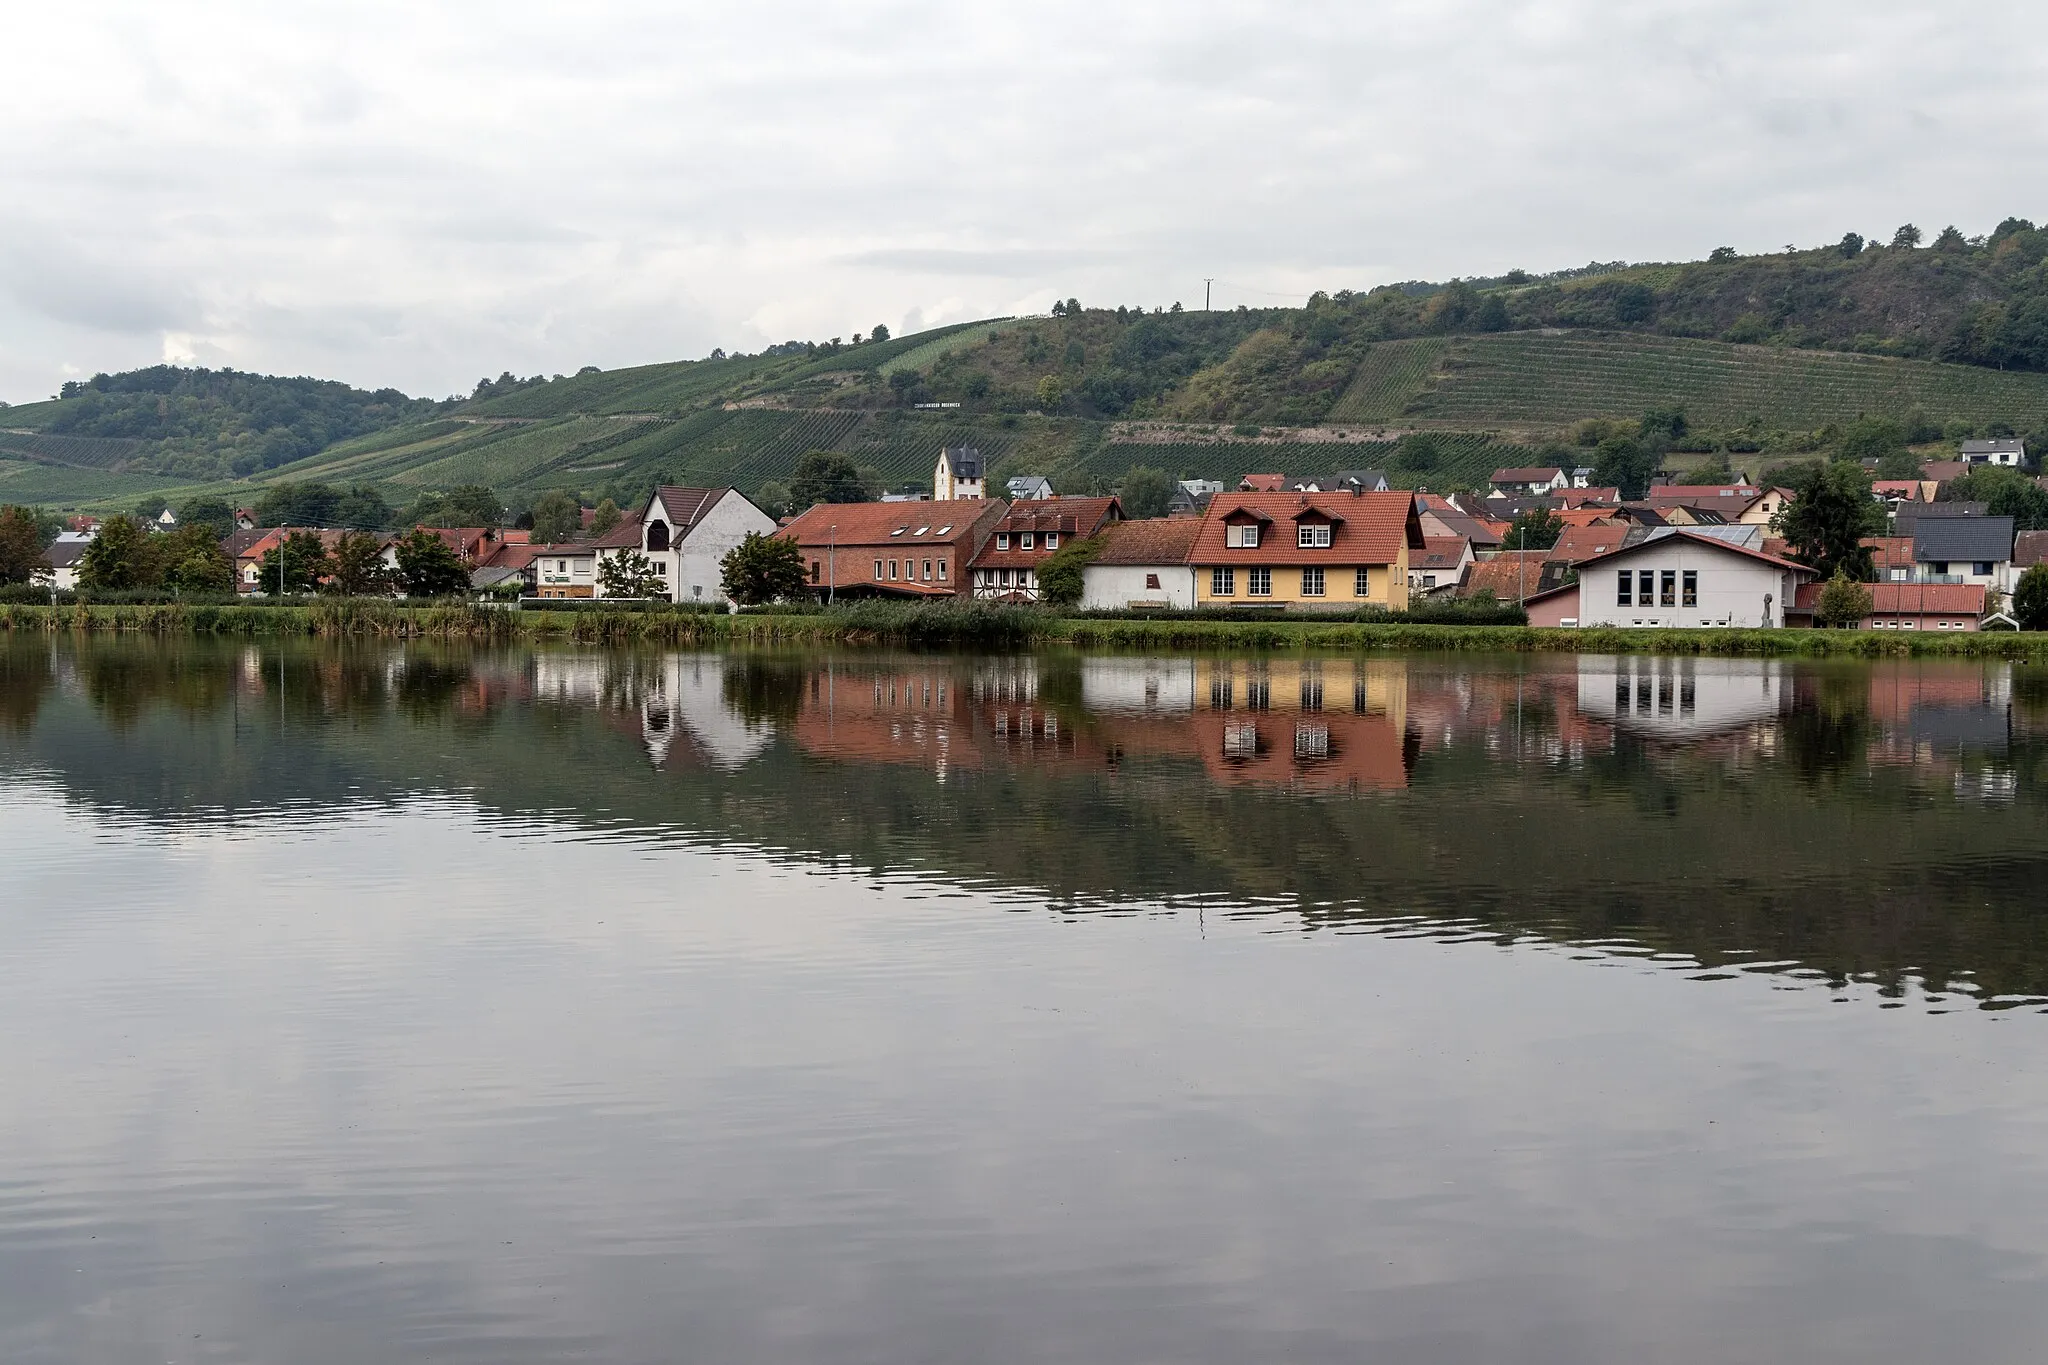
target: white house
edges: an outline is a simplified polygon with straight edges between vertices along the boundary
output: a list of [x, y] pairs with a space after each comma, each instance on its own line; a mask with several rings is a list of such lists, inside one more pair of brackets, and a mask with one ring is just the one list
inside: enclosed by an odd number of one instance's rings
[[1050, 480], [1040, 475], [1020, 475], [1007, 479], [1007, 497], [1012, 501], [1032, 501], [1047, 500], [1055, 497]]
[[1520, 467], [1496, 469], [1490, 477], [1490, 498], [1542, 496], [1570, 486], [1570, 478], [1563, 469], [1555, 467]]
[[1585, 716], [1613, 723], [1620, 729], [1654, 739], [1683, 739], [1741, 728], [1780, 715], [1790, 699], [1785, 666], [1776, 660], [1729, 660], [1672, 656], [1643, 655], [1639, 656], [1581, 656], [1578, 665], [1578, 710]]
[[978, 500], [984, 498], [984, 471], [982, 458], [978, 449], [967, 447], [941, 447], [935, 468], [933, 490], [933, 501]]
[[1961, 443], [1960, 457], [1965, 464], [1985, 464], [2009, 467], [2017, 467], [2023, 463], [2026, 455], [2025, 441], [2021, 438], [1967, 439]]
[[1986, 516], [1922, 517], [1914, 522], [1913, 542], [1914, 580], [1929, 583], [1956, 583], [1981, 586], [1996, 592], [2008, 592], [2016, 585], [2012, 572], [2015, 538], [2013, 517]]
[[713, 489], [664, 486], [655, 490], [635, 523], [625, 523], [596, 542], [596, 564], [599, 575], [605, 562], [626, 551], [638, 549], [665, 579], [671, 602], [722, 602], [722, 559], [750, 533], [773, 535], [777, 522], [734, 488]]
[[1191, 609], [1196, 606], [1196, 571], [1186, 560], [1203, 523], [1196, 517], [1114, 521], [1101, 532], [1102, 548], [1083, 570], [1082, 610]]
[[1578, 582], [1527, 599], [1531, 624], [1632, 627], [1781, 627], [1799, 584], [1814, 577], [1812, 569], [1712, 537], [1682, 531], [1628, 546], [1577, 564]]
[[93, 533], [65, 531], [44, 551], [43, 557], [52, 574], [51, 586], [61, 591], [72, 591], [77, 587], [80, 564], [85, 553], [95, 537]]

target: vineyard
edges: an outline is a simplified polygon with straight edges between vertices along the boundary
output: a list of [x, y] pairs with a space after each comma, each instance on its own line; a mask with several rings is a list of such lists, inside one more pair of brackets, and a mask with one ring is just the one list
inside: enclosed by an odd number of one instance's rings
[[[1782, 349], [1640, 335], [1532, 333], [1461, 339], [1442, 343], [1432, 374], [1419, 381], [1400, 412], [1403, 419], [1437, 425], [1481, 426], [1508, 422], [1561, 424], [1589, 416], [1633, 417], [1652, 407], [1682, 405], [1697, 424], [1737, 427], [1756, 420], [1773, 429], [1810, 429], [1867, 414], [1902, 416], [1917, 408], [1938, 422], [1954, 418], [2031, 425], [2048, 416], [2048, 376], [1842, 353]], [[1394, 362], [1368, 357], [1336, 411], [1357, 421], [1368, 407], [1390, 409], [1402, 379]]]
[[1359, 422], [1391, 422], [1401, 417], [1411, 402], [1426, 389], [1429, 378], [1446, 347], [1446, 342], [1434, 338], [1376, 343], [1367, 354], [1347, 388], [1330, 410], [1325, 420]]
[[1446, 433], [1435, 436], [1439, 459], [1430, 470], [1408, 470], [1398, 464], [1399, 446], [1394, 442], [1312, 442], [1106, 443], [1075, 466], [1078, 471], [1114, 481], [1135, 465], [1157, 468], [1176, 478], [1210, 478], [1233, 484], [1248, 473], [1281, 473], [1293, 476], [1325, 475], [1344, 469], [1376, 469], [1386, 473], [1395, 486], [1449, 487], [1483, 485], [1494, 468], [1525, 462], [1531, 449], [1487, 435]]
[[1017, 319], [1001, 318], [941, 330], [940, 334], [926, 340], [932, 334], [922, 333], [910, 339], [922, 342], [876, 367], [885, 377], [900, 369], [923, 371], [942, 356], [962, 347], [973, 344], [1004, 325]]
[[34, 462], [65, 465], [87, 469], [111, 470], [154, 449], [150, 443], [139, 440], [0, 432], [0, 456], [22, 459]]
[[179, 481], [150, 475], [121, 473], [75, 466], [20, 462], [0, 458], [0, 504], [73, 505], [98, 501], [127, 500], [179, 486]]

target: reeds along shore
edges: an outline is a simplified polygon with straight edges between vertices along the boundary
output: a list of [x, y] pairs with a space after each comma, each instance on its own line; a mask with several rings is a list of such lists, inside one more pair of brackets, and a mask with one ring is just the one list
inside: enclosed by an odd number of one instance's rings
[[1005, 649], [1055, 644], [1092, 648], [1228, 651], [1379, 650], [1683, 654], [1729, 656], [1957, 657], [2048, 661], [2048, 632], [1932, 633], [1816, 630], [1544, 629], [1519, 626], [1327, 621], [1310, 619], [1184, 620], [1069, 618], [1030, 608], [998, 605], [867, 602], [827, 611], [728, 615], [698, 610], [512, 610], [476, 604], [407, 605], [383, 600], [346, 600], [295, 605], [0, 605], [0, 630], [12, 633], [92, 632], [461, 640], [476, 642], [557, 641], [599, 645], [873, 645]]

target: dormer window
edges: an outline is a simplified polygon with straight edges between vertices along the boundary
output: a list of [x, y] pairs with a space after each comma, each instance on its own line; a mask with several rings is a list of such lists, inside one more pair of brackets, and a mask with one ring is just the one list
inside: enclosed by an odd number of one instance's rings
[[1257, 548], [1260, 543], [1260, 528], [1255, 522], [1244, 524], [1227, 524], [1225, 528], [1225, 542], [1227, 548]]
[[1297, 548], [1330, 548], [1332, 541], [1332, 527], [1326, 524], [1302, 524], [1297, 527]]
[[1044, 535], [1044, 548], [1049, 551], [1057, 549], [1059, 541], [1059, 533], [1050, 531]]
[[1019, 547], [1023, 550], [1031, 550], [1034, 546], [1034, 532], [1026, 531], [1019, 534]]
[[998, 551], [1007, 551], [1010, 547], [1010, 538], [1008, 532], [998, 532], [996, 539], [996, 547]]

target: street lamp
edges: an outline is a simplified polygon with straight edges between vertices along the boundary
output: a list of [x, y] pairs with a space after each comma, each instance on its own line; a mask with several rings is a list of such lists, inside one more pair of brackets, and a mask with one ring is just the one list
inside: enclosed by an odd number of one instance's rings
[[828, 527], [828, 607], [834, 604], [836, 585], [836, 523]]

